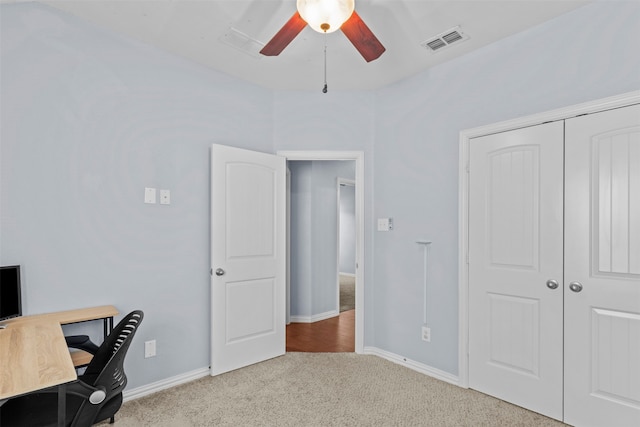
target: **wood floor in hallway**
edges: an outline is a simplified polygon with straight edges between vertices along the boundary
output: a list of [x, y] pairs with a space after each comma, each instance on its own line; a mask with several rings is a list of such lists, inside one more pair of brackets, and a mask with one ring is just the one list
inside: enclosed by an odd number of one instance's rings
[[299, 352], [355, 352], [355, 310], [348, 310], [335, 317], [328, 319], [312, 323], [292, 323], [286, 327], [286, 351]]

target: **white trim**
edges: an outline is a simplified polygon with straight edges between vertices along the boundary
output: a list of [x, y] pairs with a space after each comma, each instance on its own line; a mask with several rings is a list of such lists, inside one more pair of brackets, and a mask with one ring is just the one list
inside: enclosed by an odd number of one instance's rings
[[[206, 377], [210, 375], [210, 368], [201, 368], [196, 370], [168, 378], [123, 392], [123, 399], [125, 402], [137, 399], [164, 390]], [[446, 372], [408, 359], [375, 347], [365, 347], [362, 354], [374, 355], [385, 359], [434, 378], [456, 385], [458, 385], [458, 377]]]
[[498, 133], [552, 121], [563, 120], [581, 115], [594, 113], [640, 103], [640, 90], [601, 99], [524, 117], [461, 131], [459, 139], [459, 252], [458, 256], [459, 270], [459, 355], [459, 376], [460, 386], [468, 388], [468, 279], [467, 257], [468, 251], [468, 210], [469, 184], [468, 179], [469, 145], [472, 138]]
[[459, 378], [454, 375], [436, 368], [411, 360], [393, 353], [374, 347], [365, 347], [364, 352], [366, 354], [374, 355], [385, 359], [431, 377], [454, 385], [459, 386]]
[[290, 160], [353, 160], [356, 164], [355, 178], [356, 186], [355, 192], [356, 202], [356, 290], [355, 341], [355, 352], [361, 354], [364, 352], [364, 314], [365, 310], [364, 285], [364, 273], [365, 269], [364, 262], [364, 195], [365, 191], [364, 186], [365, 182], [364, 175], [364, 152], [360, 151], [277, 151], [277, 155], [283, 156]]
[[[137, 399], [164, 390], [206, 377], [210, 375], [210, 368], [202, 368], [132, 389], [123, 391], [123, 399], [125, 402]], [[362, 354], [374, 355], [406, 367], [439, 380], [458, 385], [458, 377], [446, 372], [414, 361], [384, 350], [374, 347], [364, 347]]]
[[583, 103], [527, 116], [505, 121], [460, 131], [460, 140], [473, 138], [539, 124], [551, 121], [563, 120], [581, 115], [594, 113], [626, 106], [640, 102], [640, 90], [615, 96]]
[[170, 388], [208, 376], [210, 375], [210, 368], [202, 368], [189, 372], [165, 379], [139, 387], [132, 389], [123, 391], [123, 401], [127, 401], [136, 399]]
[[290, 168], [286, 167], [286, 242], [286, 272], [285, 270], [286, 278], [286, 315], [285, 322], [288, 326], [291, 322], [291, 274], [290, 269], [291, 251], [290, 244], [291, 226], [290, 222], [291, 204], [290, 196], [291, 190], [291, 173]]
[[310, 316], [290, 316], [291, 323], [312, 323], [316, 322], [339, 316], [339, 310], [332, 310], [326, 312], [317, 314]]

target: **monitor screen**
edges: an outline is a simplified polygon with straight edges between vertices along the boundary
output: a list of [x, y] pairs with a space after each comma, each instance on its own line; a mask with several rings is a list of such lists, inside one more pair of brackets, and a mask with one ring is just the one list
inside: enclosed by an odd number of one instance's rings
[[21, 292], [20, 272], [20, 266], [0, 266], [0, 321], [14, 317], [22, 316]]

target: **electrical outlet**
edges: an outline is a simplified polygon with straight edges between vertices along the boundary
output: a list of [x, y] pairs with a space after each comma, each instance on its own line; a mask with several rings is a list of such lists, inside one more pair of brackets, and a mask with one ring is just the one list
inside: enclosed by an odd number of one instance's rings
[[145, 358], [155, 357], [156, 355], [156, 340], [153, 340], [149, 341], [145, 341]]
[[428, 326], [422, 326], [422, 340], [427, 341], [425, 342], [430, 342], [431, 338], [431, 334], [430, 329]]

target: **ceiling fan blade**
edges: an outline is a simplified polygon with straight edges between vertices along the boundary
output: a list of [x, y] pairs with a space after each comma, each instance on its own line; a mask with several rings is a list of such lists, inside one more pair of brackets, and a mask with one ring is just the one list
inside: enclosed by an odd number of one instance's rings
[[278, 56], [288, 45], [304, 28], [307, 24], [302, 18], [297, 11], [289, 20], [262, 49], [260, 53], [266, 56]]
[[355, 11], [354, 11], [350, 18], [342, 25], [341, 29], [342, 31], [368, 63], [378, 58], [386, 49], [380, 42], [373, 33]]

